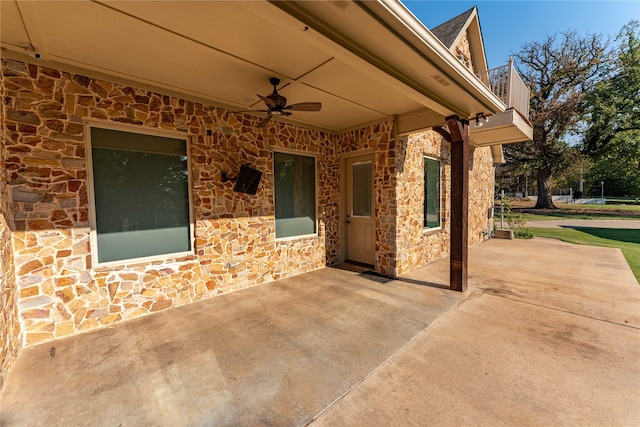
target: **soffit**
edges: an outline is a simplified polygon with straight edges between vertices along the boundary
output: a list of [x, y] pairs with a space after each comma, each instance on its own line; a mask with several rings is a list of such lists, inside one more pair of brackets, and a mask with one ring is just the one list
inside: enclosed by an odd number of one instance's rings
[[[280, 92], [290, 103], [317, 101], [324, 103], [321, 112], [295, 112], [289, 121], [336, 132], [388, 117], [426, 109], [435, 111], [442, 116], [454, 113], [471, 116], [488, 100], [468, 95], [467, 90], [442, 71], [442, 64], [434, 66], [424, 54], [399, 37], [373, 13], [352, 2], [271, 3], [264, 1], [239, 2], [209, 1], [184, 2], [162, 1], [130, 2], [55, 1], [28, 1], [2, 0], [0, 39], [4, 56], [35, 61], [25, 55], [22, 44], [29, 43], [42, 53], [42, 64], [114, 80], [206, 102], [236, 111], [251, 108], [263, 108], [255, 94], [270, 94], [269, 76], [281, 78]], [[286, 9], [287, 4], [313, 15], [309, 20]], [[327, 37], [327, 28], [334, 29], [338, 37]]]

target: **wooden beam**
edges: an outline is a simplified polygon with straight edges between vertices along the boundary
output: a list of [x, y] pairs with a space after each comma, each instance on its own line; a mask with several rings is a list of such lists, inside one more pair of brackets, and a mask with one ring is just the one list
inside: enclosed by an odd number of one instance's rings
[[468, 186], [469, 164], [469, 124], [467, 120], [461, 119], [457, 116], [450, 116], [445, 118], [449, 132], [442, 128], [433, 128], [451, 143], [451, 205], [450, 242], [450, 289], [462, 292], [466, 291], [468, 278]]
[[402, 114], [397, 117], [397, 133], [399, 136], [406, 135], [426, 130], [443, 125], [444, 121], [444, 116], [434, 111], [425, 108], [420, 110]]

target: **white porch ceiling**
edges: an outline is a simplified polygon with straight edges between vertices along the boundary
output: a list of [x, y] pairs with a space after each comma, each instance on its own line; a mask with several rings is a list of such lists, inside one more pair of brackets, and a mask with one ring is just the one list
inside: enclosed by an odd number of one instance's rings
[[41, 64], [201, 101], [236, 111], [264, 107], [256, 96], [270, 94], [269, 76], [281, 78], [280, 93], [291, 103], [317, 101], [323, 104], [321, 112], [296, 112], [288, 120], [305, 126], [338, 132], [391, 116], [422, 112], [434, 123], [424, 123], [425, 127], [441, 123], [444, 116], [454, 113], [468, 119], [480, 111], [490, 114], [502, 112], [505, 107], [467, 71], [423, 28], [427, 38], [393, 13], [401, 3], [389, 0], [360, 3], [349, 2], [190, 1], [29, 1], [1, 0], [1, 55], [33, 62], [22, 46], [31, 45], [42, 55]]

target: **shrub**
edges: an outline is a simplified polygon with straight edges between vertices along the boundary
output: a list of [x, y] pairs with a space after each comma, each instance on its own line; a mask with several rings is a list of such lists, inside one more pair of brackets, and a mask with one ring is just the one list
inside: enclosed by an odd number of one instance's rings
[[534, 235], [526, 226], [526, 219], [524, 215], [520, 213], [514, 213], [512, 210], [512, 200], [508, 197], [504, 197], [502, 201], [504, 205], [504, 215], [508, 225], [510, 229], [514, 231], [514, 237], [524, 239], [530, 239], [534, 237]]
[[535, 237], [535, 236], [531, 230], [527, 229], [522, 229], [520, 230], [515, 230], [514, 232], [514, 236], [515, 238], [526, 239], [531, 239]]

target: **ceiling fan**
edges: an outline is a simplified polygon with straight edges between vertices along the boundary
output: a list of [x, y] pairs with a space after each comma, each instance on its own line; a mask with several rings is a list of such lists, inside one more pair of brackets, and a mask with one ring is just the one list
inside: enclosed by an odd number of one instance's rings
[[267, 106], [267, 110], [250, 110], [248, 111], [262, 112], [267, 113], [266, 117], [262, 119], [256, 127], [261, 128], [267, 125], [274, 116], [288, 116], [292, 114], [291, 111], [307, 111], [311, 112], [320, 111], [322, 106], [321, 102], [305, 102], [287, 105], [287, 99], [277, 93], [277, 87], [280, 83], [280, 79], [272, 76], [269, 80], [274, 87], [272, 94], [265, 96], [258, 94], [257, 95]]

